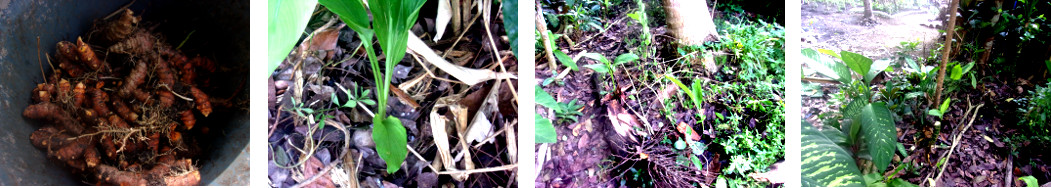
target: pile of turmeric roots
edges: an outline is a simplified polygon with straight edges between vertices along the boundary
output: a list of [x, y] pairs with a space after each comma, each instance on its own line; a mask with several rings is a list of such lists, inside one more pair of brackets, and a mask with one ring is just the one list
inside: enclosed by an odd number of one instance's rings
[[102, 185], [197, 185], [200, 181], [200, 174], [191, 158], [200, 153], [196, 142], [182, 136], [186, 134], [207, 132], [207, 126], [195, 126], [197, 118], [207, 117], [212, 111], [209, 96], [200, 89], [208, 84], [207, 79], [198, 79], [198, 76], [215, 72], [215, 62], [203, 57], [187, 57], [149, 29], [139, 26], [140, 18], [127, 8], [97, 22], [85, 37], [78, 37], [76, 42], [64, 41], [57, 43], [54, 59], [47, 58], [53, 72], [31, 92], [33, 103], [23, 111], [25, 118], [39, 120], [43, 126], [29, 136], [32, 143], [52, 157], [72, 168], [74, 172], [87, 178], [87, 182]]

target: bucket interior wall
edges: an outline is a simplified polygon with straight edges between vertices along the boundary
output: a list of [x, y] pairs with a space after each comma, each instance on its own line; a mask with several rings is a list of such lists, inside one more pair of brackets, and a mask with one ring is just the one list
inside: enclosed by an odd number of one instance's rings
[[[104, 17], [130, 2], [125, 0], [103, 1], [59, 0], [40, 1], [18, 0], [0, 0], [0, 108], [0, 168], [0, 185], [70, 185], [83, 184], [83, 178], [77, 176], [54, 160], [48, 158], [45, 152], [32, 146], [28, 136], [41, 126], [40, 122], [24, 118], [21, 112], [31, 103], [30, 94], [37, 83], [43, 82], [43, 74], [52, 74], [44, 53], [54, 54], [54, 45], [60, 41], [74, 41], [90, 29], [94, 20]], [[206, 91], [214, 98], [239, 101], [228, 108], [218, 108], [208, 118], [199, 117], [198, 126], [209, 126], [209, 133], [201, 137], [201, 156], [195, 161], [200, 168], [203, 185], [248, 185], [249, 180], [248, 147], [249, 138], [248, 97], [249, 4], [247, 0], [226, 0], [222, 1], [202, 0], [179, 1], [171, 0], [137, 0], [129, 8], [142, 18], [145, 25], [152, 26], [174, 46], [186, 39], [181, 49], [189, 56], [199, 55], [211, 58], [221, 67], [211, 82], [218, 90]]]

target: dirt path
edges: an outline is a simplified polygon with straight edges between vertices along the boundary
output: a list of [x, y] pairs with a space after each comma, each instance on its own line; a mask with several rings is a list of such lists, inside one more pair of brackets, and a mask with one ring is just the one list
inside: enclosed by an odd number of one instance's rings
[[875, 59], [886, 58], [893, 54], [895, 49], [901, 42], [916, 41], [921, 41], [924, 47], [928, 47], [936, 43], [940, 34], [937, 27], [939, 22], [935, 21], [937, 17], [937, 9], [908, 10], [892, 15], [888, 18], [874, 15], [875, 23], [866, 23], [861, 20], [861, 13], [841, 9], [835, 6], [819, 3], [807, 3], [802, 5], [801, 16], [803, 32], [802, 31], [803, 48], [819, 48], [857, 52]]

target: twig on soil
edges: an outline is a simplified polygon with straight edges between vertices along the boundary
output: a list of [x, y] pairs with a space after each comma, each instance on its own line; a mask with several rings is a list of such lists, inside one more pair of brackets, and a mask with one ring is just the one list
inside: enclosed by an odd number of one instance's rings
[[621, 18], [613, 22], [607, 26], [597, 33], [594, 34], [590, 36], [584, 40], [578, 42], [570, 48], [577, 48], [578, 45], [583, 44], [589, 41], [597, 36], [601, 35], [606, 32], [608, 31], [608, 29], [620, 22], [624, 20], [624, 19], [628, 17], [621, 17]]
[[461, 174], [465, 174], [484, 173], [488, 172], [505, 171], [517, 168], [517, 164], [511, 164], [509, 165], [505, 165], [494, 167], [485, 168], [477, 169], [465, 170], [459, 171], [461, 170], [444, 171], [438, 172], [436, 173], [442, 175]]
[[[350, 135], [348, 130], [341, 124], [330, 119], [325, 119], [325, 123], [342, 131], [344, 135], [344, 146], [342, 147], [342, 151], [340, 155], [339, 154], [340, 158], [344, 158], [349, 153], [348, 151], [350, 148]], [[323, 176], [329, 174], [330, 171], [335, 167], [337, 163], [333, 162], [317, 173], [312, 177], [304, 181], [300, 182], [290, 187], [294, 188], [298, 188], [303, 187], [310, 184], [318, 179]], [[305, 138], [308, 139], [312, 139], [312, 135]], [[309, 158], [309, 156], [305, 156], [304, 158]]]
[[[416, 63], [420, 65], [425, 71], [427, 76], [431, 77], [431, 78], [435, 79], [452, 83], [463, 84], [465, 83], [455, 80], [453, 80], [436, 76], [431, 69], [432, 68], [426, 68], [426, 65], [422, 64], [423, 60], [418, 55], [414, 53], [410, 53], [413, 58], [414, 58]], [[401, 89], [405, 89], [407, 88], [403, 88]], [[403, 86], [398, 86], [401, 87]]]
[[[544, 46], [544, 50], [546, 55], [546, 59], [548, 60], [549, 68], [551, 72], [557, 72], [557, 67], [555, 58], [553, 54], [553, 50], [551, 48], [552, 42], [547, 34], [548, 31], [546, 27], [546, 22], [541, 14], [541, 10], [539, 2], [534, 6], [536, 6], [537, 13], [535, 15], [536, 27], [540, 34], [541, 41]], [[560, 79], [559, 77], [556, 77], [556, 81]]]
[[[481, 15], [482, 14], [478, 14], [473, 17], [467, 26], [463, 30], [462, 29], [460, 34], [451, 46], [455, 47], [458, 43], [463, 37], [470, 29]], [[444, 52], [443, 53], [441, 57], [443, 58], [453, 50], [454, 48], [451, 47]], [[411, 32], [410, 35], [414, 35]]]
[[[949, 151], [943, 158], [938, 161], [945, 160], [942, 164], [938, 174], [934, 180], [934, 182], [939, 182], [943, 174], [956, 147], [959, 143], [959, 141], [970, 127], [972, 126], [975, 120], [980, 108], [985, 104], [980, 104], [972, 111], [974, 112], [970, 120], [966, 126], [955, 136], [953, 143]], [[959, 0], [954, 0], [957, 1]]]
[[1006, 169], [1007, 173], [1004, 180], [1004, 185], [1001, 185], [1005, 187], [1009, 186], [1013, 186], [1011, 184], [1013, 177], [1013, 170], [1012, 168], [1013, 164], [1013, 160], [1012, 155], [1007, 155], [1007, 164], [1005, 167], [1005, 171]]
[[[412, 147], [410, 145], [406, 144], [406, 146], [410, 152], [414, 154], [419, 160], [424, 161], [430, 161], [423, 157]], [[437, 168], [436, 168], [428, 162], [427, 168], [428, 167], [433, 171], [437, 172], [438, 171]]]

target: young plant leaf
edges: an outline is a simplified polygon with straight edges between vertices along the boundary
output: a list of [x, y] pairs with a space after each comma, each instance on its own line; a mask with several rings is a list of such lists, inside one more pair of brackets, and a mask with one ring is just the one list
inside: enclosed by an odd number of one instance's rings
[[561, 106], [550, 94], [545, 91], [539, 86], [535, 86], [535, 98], [536, 103], [540, 105], [557, 111], [562, 111]]
[[1037, 179], [1035, 177], [1031, 176], [1024, 176], [1017, 179], [1024, 181], [1022, 182], [1025, 182], [1027, 187], [1038, 187], [1040, 186]]
[[939, 117], [940, 120], [943, 116], [943, 112], [938, 110], [939, 109], [931, 109], [929, 110], [928, 110], [927, 114], [933, 116]]
[[503, 22], [504, 28], [510, 44], [512, 51], [515, 56], [518, 56], [518, 47], [517, 42], [518, 30], [517, 26], [518, 22], [518, 0], [502, 0], [502, 13], [504, 21]]
[[376, 145], [376, 150], [379, 156], [386, 162], [387, 168], [387, 172], [392, 174], [398, 170], [408, 153], [407, 148], [407, 133], [405, 128], [399, 119], [392, 116], [387, 116], [385, 117], [377, 115], [373, 120], [374, 124], [372, 137]]
[[311, 14], [317, 4], [317, 0], [268, 0], [268, 68], [267, 66], [268, 73], [272, 73], [289, 54], [302, 34], [311, 16]]
[[950, 76], [951, 79], [954, 80], [958, 80], [962, 78], [963, 74], [963, 70], [960, 64], [955, 64], [957, 65], [953, 66]]
[[944, 102], [939, 106], [939, 111], [942, 111], [940, 112], [945, 113], [947, 111], [950, 104], [950, 98], [946, 98]]
[[871, 59], [866, 57], [862, 55], [847, 51], [841, 51], [841, 58], [846, 65], [852, 70], [863, 78], [867, 77], [870, 69], [873, 62]]
[[627, 54], [622, 54], [615, 58], [613, 65], [618, 65], [638, 60], [639, 58], [640, 57], [633, 53], [625, 53]]
[[610, 72], [610, 71], [609, 67], [604, 64], [587, 64], [589, 65], [584, 65], [584, 67], [589, 68], [591, 69], [597, 73], [602, 73], [604, 74]]
[[575, 71], [577, 71], [578, 67], [575, 61], [566, 54], [560, 50], [554, 50], [553, 52], [558, 61], [563, 64]]
[[[692, 92], [694, 90], [692, 90], [679, 80], [676, 78], [670, 75], [665, 75], [665, 78], [669, 80], [675, 84], [688, 95], [691, 99], [691, 101], [698, 101], [696, 94]], [[694, 104], [697, 105], [699, 104]]]
[[[801, 50], [801, 54], [805, 57], [807, 57], [804, 62], [820, 74], [843, 83], [848, 83], [852, 79], [850, 75], [850, 69], [843, 64], [838, 63], [822, 55], [817, 51], [810, 48]], [[836, 58], [840, 57], [834, 53], [825, 53], [828, 54], [833, 54]]]
[[557, 142], [557, 134], [550, 120], [542, 117], [538, 114], [534, 114], [535, 118], [535, 131], [536, 133], [534, 138], [536, 143], [553, 143]]

